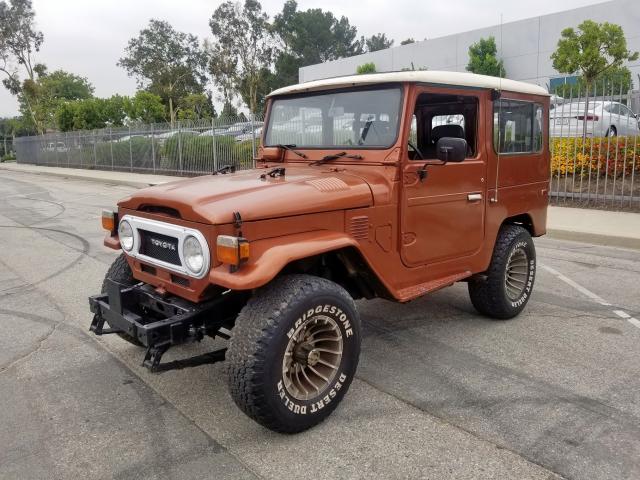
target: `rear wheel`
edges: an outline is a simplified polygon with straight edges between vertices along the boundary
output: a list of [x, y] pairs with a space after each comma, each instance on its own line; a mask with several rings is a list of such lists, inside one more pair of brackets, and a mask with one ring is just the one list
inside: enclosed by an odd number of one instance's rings
[[515, 317], [524, 309], [531, 295], [535, 278], [536, 262], [536, 252], [531, 236], [525, 228], [515, 225], [505, 225], [500, 229], [489, 268], [485, 273], [485, 277], [469, 280], [468, 287], [471, 301], [478, 312], [495, 319], [509, 319]]
[[360, 322], [353, 300], [343, 288], [325, 279], [306, 275], [290, 275], [279, 278], [257, 292], [249, 301], [237, 318], [226, 359], [231, 396], [242, 411], [262, 425], [272, 430], [285, 433], [295, 433], [308, 429], [324, 420], [337, 406], [348, 389], [356, 371], [360, 349]]
[[[117, 257], [108, 270], [102, 285], [102, 293], [106, 293], [107, 283], [108, 279], [125, 286], [130, 286], [136, 283], [131, 270], [124, 253], [122, 253]], [[139, 347], [144, 347], [144, 345], [134, 338], [124, 333], [117, 333], [118, 336], [130, 343]]]
[[606, 136], [611, 137], [616, 137], [617, 135], [617, 130], [615, 126], [611, 126], [608, 130], [607, 129]]

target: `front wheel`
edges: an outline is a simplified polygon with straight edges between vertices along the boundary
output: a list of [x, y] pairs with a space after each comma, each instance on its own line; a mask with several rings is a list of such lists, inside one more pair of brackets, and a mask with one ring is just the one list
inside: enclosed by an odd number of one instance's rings
[[470, 280], [468, 286], [471, 302], [479, 313], [495, 319], [510, 319], [519, 314], [525, 307], [531, 295], [535, 279], [536, 265], [536, 252], [531, 236], [525, 228], [515, 225], [504, 225], [500, 229], [489, 268], [483, 277]]
[[344, 396], [355, 374], [359, 358], [361, 335], [359, 317], [353, 300], [343, 288], [328, 280], [307, 275], [288, 275], [277, 279], [257, 292], [249, 301], [237, 318], [226, 359], [230, 392], [237, 406], [251, 418], [271, 430], [286, 433], [296, 433], [312, 427], [328, 417]]

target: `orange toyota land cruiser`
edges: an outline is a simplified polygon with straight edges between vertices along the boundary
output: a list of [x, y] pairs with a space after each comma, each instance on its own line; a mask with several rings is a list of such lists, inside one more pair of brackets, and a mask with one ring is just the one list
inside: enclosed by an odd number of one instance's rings
[[[244, 413], [269, 429], [292, 433], [311, 428], [330, 414], [345, 395], [357, 369], [362, 332], [355, 299], [380, 297], [403, 303], [457, 282], [467, 282], [471, 302], [480, 314], [503, 321], [521, 313], [531, 296], [536, 272], [536, 254], [532, 238], [545, 234], [549, 181], [548, 115], [549, 96], [543, 88], [526, 83], [466, 73], [413, 71], [350, 76], [309, 82], [276, 90], [268, 98], [267, 117], [254, 169], [239, 171], [226, 167], [216, 173], [143, 189], [120, 201], [117, 210], [102, 213], [106, 247], [122, 251], [106, 274], [101, 294], [90, 298], [94, 334], [114, 333], [147, 351], [143, 362], [152, 372], [225, 360], [231, 396]], [[182, 360], [161, 363], [161, 356], [173, 345], [200, 341], [207, 336], [228, 340], [228, 347]]]

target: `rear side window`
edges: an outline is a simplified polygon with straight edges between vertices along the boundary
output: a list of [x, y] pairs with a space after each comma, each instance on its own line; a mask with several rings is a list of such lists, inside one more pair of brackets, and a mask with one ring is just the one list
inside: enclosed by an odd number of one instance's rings
[[512, 153], [519, 154], [540, 152], [542, 148], [542, 135], [543, 109], [541, 104], [530, 102], [504, 99], [494, 102], [494, 147], [497, 153]]

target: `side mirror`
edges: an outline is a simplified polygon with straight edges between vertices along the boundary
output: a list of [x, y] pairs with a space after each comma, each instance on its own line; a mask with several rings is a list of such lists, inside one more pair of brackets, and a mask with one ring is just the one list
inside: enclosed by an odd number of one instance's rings
[[443, 137], [438, 140], [436, 147], [437, 158], [444, 162], [461, 162], [465, 160], [467, 154], [468, 146], [466, 140], [464, 139], [452, 137]]

